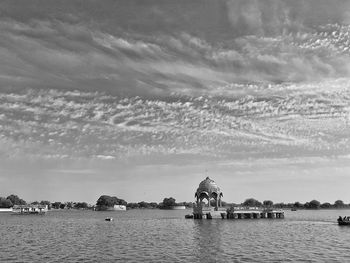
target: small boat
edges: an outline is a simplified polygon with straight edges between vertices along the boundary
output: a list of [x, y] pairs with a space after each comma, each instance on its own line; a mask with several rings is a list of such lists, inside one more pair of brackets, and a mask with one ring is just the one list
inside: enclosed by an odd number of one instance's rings
[[112, 217], [109, 217], [105, 218], [105, 221], [113, 221], [113, 218]]
[[338, 224], [341, 225], [349, 225], [350, 227], [350, 221], [338, 221]]
[[194, 216], [192, 213], [192, 215], [190, 214], [189, 214], [185, 215], [186, 220], [187, 219], [191, 219], [195, 217]]
[[350, 227], [350, 222], [349, 217], [345, 217], [343, 218], [339, 217], [337, 220], [338, 224], [341, 225], [349, 225]]

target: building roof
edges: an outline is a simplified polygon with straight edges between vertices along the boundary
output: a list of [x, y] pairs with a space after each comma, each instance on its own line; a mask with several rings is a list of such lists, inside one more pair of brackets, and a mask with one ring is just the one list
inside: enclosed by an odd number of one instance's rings
[[195, 196], [199, 196], [203, 193], [211, 197], [213, 193], [217, 194], [217, 196], [223, 195], [222, 194], [220, 189], [214, 181], [208, 177], [200, 183], [195, 195]]

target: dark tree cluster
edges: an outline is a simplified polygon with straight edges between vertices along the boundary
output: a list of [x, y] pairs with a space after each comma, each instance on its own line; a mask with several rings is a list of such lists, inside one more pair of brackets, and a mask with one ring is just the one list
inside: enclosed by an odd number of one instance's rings
[[262, 206], [262, 203], [257, 200], [253, 198], [248, 198], [250, 199], [246, 199], [242, 204], [243, 206], [252, 207], [258, 207]]
[[26, 203], [26, 201], [18, 197], [17, 195], [12, 194], [5, 198], [4, 197], [0, 197], [0, 208], [10, 208], [14, 206], [12, 205], [25, 205]]
[[[169, 198], [165, 198], [162, 203], [150, 202], [151, 203], [143, 201], [136, 203], [129, 203], [125, 206], [130, 209], [153, 209], [157, 208], [164, 209], [170, 209], [174, 204], [173, 200], [175, 200], [175, 199], [171, 197]], [[184, 206], [189, 208], [193, 207], [193, 203], [191, 202], [184, 202], [176, 203], [175, 201], [175, 205], [179, 205]], [[165, 200], [165, 204], [164, 206], [164, 202]], [[170, 203], [169, 201], [170, 199]]]
[[319, 201], [315, 200], [313, 200], [309, 202], [304, 203], [306, 204], [301, 204], [298, 202], [295, 203], [293, 207], [297, 208], [314, 209], [346, 209], [350, 208], [350, 204], [346, 204], [341, 200], [337, 200], [332, 204], [328, 202], [322, 203], [322, 205]]
[[128, 206], [126, 207], [131, 209], [140, 208], [144, 208], [151, 209], [158, 208], [158, 204], [155, 202], [147, 203], [149, 202], [142, 201], [141, 202], [135, 203], [129, 203], [125, 206]]
[[175, 206], [177, 205], [176, 200], [172, 197], [168, 197], [170, 198], [164, 198], [162, 203], [159, 204], [159, 208], [162, 209], [170, 209]]
[[270, 200], [266, 200], [262, 203], [257, 200], [253, 198], [249, 198], [244, 201], [241, 205], [244, 206], [269, 207], [280, 208], [284, 208], [291, 209], [289, 208], [302, 209], [333, 209], [350, 208], [350, 204], [346, 204], [341, 200], [337, 200], [332, 204], [328, 202], [322, 203], [322, 204], [317, 200], [312, 200], [303, 204], [299, 202], [291, 203], [275, 203], [275, 204]]
[[127, 203], [125, 200], [121, 199], [118, 198], [114, 196], [103, 195], [101, 196], [100, 196], [96, 203], [96, 206], [98, 210], [104, 210], [115, 205], [127, 205]]
[[87, 209], [88, 208], [88, 204], [85, 202], [78, 202], [74, 204], [74, 208], [79, 209]]
[[0, 197], [0, 208], [9, 208], [13, 206], [13, 202], [12, 204], [11, 200], [8, 199], [3, 197]]
[[65, 205], [63, 204], [62, 208], [61, 207], [62, 203], [60, 202], [55, 202], [51, 204], [52, 208], [54, 209], [64, 209]]
[[316, 200], [311, 200], [313, 201], [307, 202], [305, 203], [304, 206], [305, 209], [319, 209], [321, 204], [320, 203], [320, 202]]

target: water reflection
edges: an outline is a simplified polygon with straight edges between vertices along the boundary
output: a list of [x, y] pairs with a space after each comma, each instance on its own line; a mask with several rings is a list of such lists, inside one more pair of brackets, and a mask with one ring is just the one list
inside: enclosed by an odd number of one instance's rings
[[229, 235], [225, 229], [225, 221], [221, 220], [194, 220], [194, 227], [193, 232], [195, 243], [195, 255], [197, 259], [201, 262], [217, 262], [221, 255], [225, 254], [224, 253], [223, 245], [224, 246], [227, 244], [223, 237]]

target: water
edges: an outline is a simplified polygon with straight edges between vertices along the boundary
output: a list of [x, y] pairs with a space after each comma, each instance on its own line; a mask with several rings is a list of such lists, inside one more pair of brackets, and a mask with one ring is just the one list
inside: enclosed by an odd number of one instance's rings
[[[335, 223], [339, 215], [350, 215], [350, 210], [332, 210], [285, 212], [286, 219], [230, 220], [198, 220], [184, 219], [184, 215], [192, 211], [142, 210], [132, 210], [125, 212], [109, 212], [77, 211], [50, 211], [44, 216], [27, 215], [23, 216], [6, 213], [0, 213], [0, 262], [184, 262], [321, 262], [350, 262], [350, 227], [341, 227]], [[107, 222], [103, 219], [110, 216], [115, 219], [111, 222]]]

